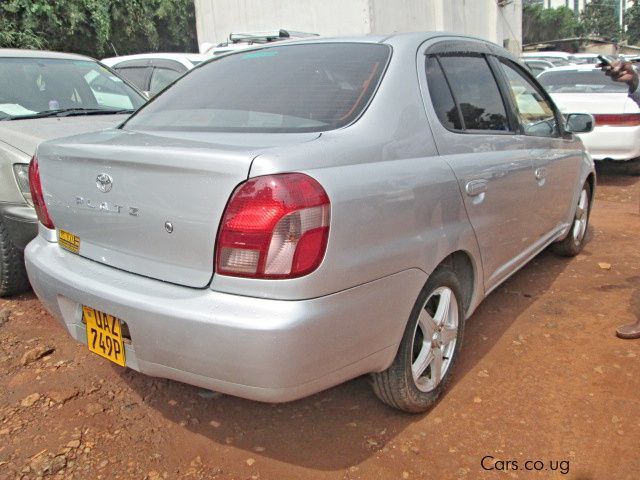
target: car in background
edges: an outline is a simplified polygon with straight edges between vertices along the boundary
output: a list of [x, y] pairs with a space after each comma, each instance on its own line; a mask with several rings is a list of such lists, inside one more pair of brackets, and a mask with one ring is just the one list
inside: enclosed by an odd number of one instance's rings
[[[599, 69], [591, 65], [562, 67], [547, 70], [538, 75], [538, 80], [545, 88], [562, 112], [581, 112], [593, 114], [596, 126], [592, 132], [581, 134], [580, 137], [595, 160], [605, 160], [628, 161], [640, 157], [640, 107], [629, 97], [628, 87], [625, 83], [615, 82], [608, 77]], [[628, 164], [631, 170], [637, 169], [637, 161]]]
[[303, 397], [370, 372], [375, 392], [387, 405], [413, 413], [431, 408], [448, 384], [461, 347], [465, 321], [485, 297], [551, 243], [560, 255], [577, 255], [584, 245], [595, 182], [594, 164], [573, 132], [589, 130], [591, 115], [570, 115], [565, 123], [550, 98], [518, 59], [499, 46], [480, 39], [434, 32], [280, 42], [224, 55], [191, 71], [145, 106], [119, 128], [42, 144], [31, 163], [32, 189], [39, 205], [40, 235], [26, 247], [26, 266], [36, 295], [67, 331], [95, 354], [132, 369], [255, 400], [282, 402]]
[[550, 51], [540, 51], [538, 52], [524, 52], [520, 55], [522, 59], [536, 59], [543, 60], [547, 61], [551, 63], [555, 66], [567, 66], [571, 65], [576, 64], [576, 59], [573, 54], [570, 54], [566, 52]]
[[28, 165], [40, 142], [66, 136], [112, 127], [124, 121], [128, 115], [145, 103], [143, 95], [112, 71], [90, 58], [78, 55], [30, 50], [0, 49], [0, 296], [15, 294], [28, 289], [28, 284], [23, 259], [23, 248], [36, 235], [37, 227], [36, 209], [41, 207], [33, 201], [30, 191]]
[[527, 66], [534, 76], [538, 75], [542, 72], [550, 68], [554, 68], [555, 66], [554, 64], [548, 61], [539, 59], [528, 59], [524, 58], [526, 59], [521, 59], [526, 66]]
[[[592, 65], [600, 63], [599, 57], [598, 59], [599, 54], [595, 53], [575, 53], [572, 54], [574, 61], [577, 65]], [[606, 58], [610, 56], [605, 55]]]
[[186, 53], [148, 53], [142, 54], [113, 57], [103, 59], [102, 63], [108, 66], [137, 87], [151, 98], [197, 65], [211, 57], [206, 55]]
[[254, 47], [254, 46], [281, 41], [307, 38], [319, 35], [315, 33], [302, 32], [280, 29], [279, 30], [236, 33], [231, 33], [228, 40], [215, 45], [205, 42], [200, 47], [200, 51], [204, 54], [218, 56], [223, 54]]

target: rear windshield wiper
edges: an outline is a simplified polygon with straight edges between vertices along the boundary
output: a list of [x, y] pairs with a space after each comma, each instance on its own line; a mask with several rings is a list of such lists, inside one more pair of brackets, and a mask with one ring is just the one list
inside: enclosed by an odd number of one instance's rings
[[31, 119], [51, 117], [61, 117], [87, 115], [100, 115], [123, 114], [130, 114], [134, 112], [134, 109], [105, 109], [83, 108], [69, 108], [65, 109], [61, 109], [51, 110], [24, 115], [17, 115], [8, 117], [7, 120]]

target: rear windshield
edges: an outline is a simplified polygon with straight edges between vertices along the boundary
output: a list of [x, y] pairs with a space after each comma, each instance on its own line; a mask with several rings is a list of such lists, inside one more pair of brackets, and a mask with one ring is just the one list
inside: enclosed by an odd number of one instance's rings
[[322, 44], [283, 45], [236, 53], [208, 62], [193, 70], [142, 109], [126, 123], [125, 129], [138, 130], [208, 131], [215, 132], [290, 132], [323, 131], [339, 128], [352, 122], [362, 113], [376, 90], [390, 56], [390, 49], [387, 45], [358, 43], [326, 43]]
[[546, 71], [540, 74], [537, 78], [540, 83], [551, 93], [623, 93], [628, 92], [628, 86], [624, 83], [613, 81], [600, 70], [566, 70], [562, 71]]

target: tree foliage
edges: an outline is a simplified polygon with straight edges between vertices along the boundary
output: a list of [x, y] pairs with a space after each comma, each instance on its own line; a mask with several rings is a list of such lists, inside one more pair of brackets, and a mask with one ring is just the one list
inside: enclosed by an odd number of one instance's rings
[[197, 46], [193, 0], [0, 0], [0, 47], [21, 48], [39, 48], [80, 53], [96, 57], [112, 55], [115, 49], [120, 55], [124, 54], [155, 51], [195, 51]]
[[545, 8], [539, 4], [524, 5], [523, 12], [523, 44], [537, 43], [555, 39], [575, 37], [580, 34], [581, 30], [580, 22], [572, 10], [566, 7], [552, 8]]
[[626, 37], [629, 44], [636, 45], [640, 44], [640, 2], [636, 1], [625, 13], [625, 24], [627, 27]]
[[616, 8], [615, 4], [609, 0], [592, 0], [584, 6], [581, 16], [581, 22], [584, 35], [603, 37], [616, 41], [621, 40], [621, 33], [619, 19], [616, 14]]

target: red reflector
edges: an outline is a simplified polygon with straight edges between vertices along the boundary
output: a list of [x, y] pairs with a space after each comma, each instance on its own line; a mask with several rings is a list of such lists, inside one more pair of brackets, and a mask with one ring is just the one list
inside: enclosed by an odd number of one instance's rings
[[30, 189], [35, 210], [39, 221], [46, 227], [50, 229], [55, 229], [54, 224], [48, 212], [43, 193], [39, 172], [39, 168], [37, 159], [34, 155], [29, 165], [28, 173]]
[[253, 178], [240, 185], [233, 193], [223, 216], [216, 248], [216, 273], [242, 277], [279, 279], [300, 277], [313, 271], [320, 265], [325, 253], [329, 231], [330, 202], [324, 190], [317, 181], [306, 175], [297, 172]]
[[634, 113], [632, 114], [595, 114], [594, 117], [596, 126], [636, 126], [640, 125], [640, 113]]

